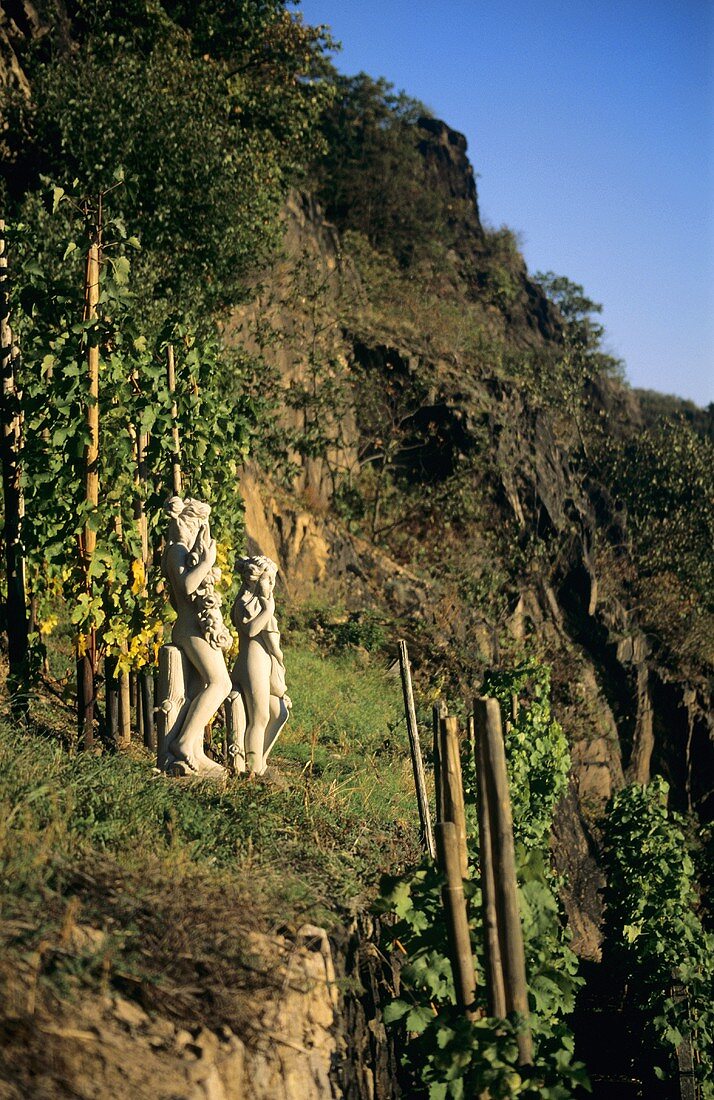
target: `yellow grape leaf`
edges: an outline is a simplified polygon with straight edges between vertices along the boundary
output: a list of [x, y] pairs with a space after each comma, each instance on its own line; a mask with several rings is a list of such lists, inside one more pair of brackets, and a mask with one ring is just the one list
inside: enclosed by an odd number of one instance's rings
[[133, 578], [132, 589], [131, 587], [132, 594], [137, 595], [142, 591], [145, 585], [145, 571], [143, 562], [140, 560], [133, 560], [131, 564], [131, 569]]
[[39, 622], [39, 631], [41, 635], [46, 636], [51, 635], [58, 623], [58, 616], [50, 614], [44, 619]]

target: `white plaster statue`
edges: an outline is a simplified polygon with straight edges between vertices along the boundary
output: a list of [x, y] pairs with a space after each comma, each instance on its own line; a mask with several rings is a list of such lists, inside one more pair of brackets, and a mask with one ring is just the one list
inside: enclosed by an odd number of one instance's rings
[[229, 751], [236, 771], [259, 775], [265, 774], [269, 754], [289, 716], [292, 703], [286, 689], [284, 661], [275, 614], [274, 590], [277, 567], [271, 559], [262, 556], [239, 559], [238, 566], [243, 578], [242, 586], [232, 608], [231, 619], [239, 634], [241, 647], [232, 672], [233, 691], [230, 696], [228, 710], [228, 739]]
[[216, 542], [211, 538], [209, 525], [210, 505], [197, 500], [175, 496], [168, 499], [165, 509], [169, 517], [166, 547], [162, 557], [162, 571], [167, 580], [170, 600], [178, 616], [172, 630], [172, 645], [162, 647], [159, 664], [159, 768], [176, 775], [221, 776], [226, 770], [204, 752], [204, 730], [232, 689], [224, 653], [233, 643], [221, 613], [221, 599], [214, 589], [221, 572], [216, 568]]

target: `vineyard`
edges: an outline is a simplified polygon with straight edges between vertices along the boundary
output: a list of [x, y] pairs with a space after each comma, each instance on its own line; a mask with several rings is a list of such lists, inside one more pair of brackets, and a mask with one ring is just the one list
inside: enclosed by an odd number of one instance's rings
[[231, 586], [230, 561], [242, 529], [242, 512], [234, 490], [239, 464], [245, 454], [249, 416], [234, 373], [228, 386], [217, 344], [171, 320], [151, 342], [136, 326], [137, 300], [131, 286], [130, 256], [141, 248], [121, 222], [106, 215], [108, 195], [101, 194], [94, 205], [78, 202], [54, 187], [51, 210], [66, 202], [76, 216], [77, 239], [67, 243], [50, 275], [38, 266], [23, 226], [3, 229], [4, 414], [7, 575], [14, 579], [8, 603], [10, 674], [15, 712], [26, 713], [29, 678], [47, 663], [48, 640], [63, 614], [73, 626], [77, 672], [76, 695], [78, 730], [86, 748], [99, 735], [119, 745], [127, 740], [129, 675], [137, 677], [146, 700], [142, 721], [145, 743], [154, 748], [152, 672], [170, 613], [159, 572], [162, 505], [172, 491], [207, 495], [216, 504], [224, 591]]
[[[51, 220], [66, 203], [77, 230], [46, 268], [33, 259], [32, 239], [23, 225], [3, 226], [2, 269], [4, 481], [9, 703], [14, 717], [31, 729], [35, 699], [45, 683], [74, 698], [75, 748], [127, 752], [134, 734], [149, 751], [155, 751], [154, 692], [157, 656], [172, 615], [159, 569], [164, 501], [171, 493], [201, 494], [215, 503], [223, 595], [232, 591], [231, 560], [242, 542], [242, 512], [235, 488], [256, 413], [238, 386], [246, 363], [228, 355], [216, 337], [169, 318], [150, 340], [136, 323], [142, 311], [130, 264], [141, 245], [109, 211], [113, 189], [125, 186], [119, 172], [116, 184], [90, 204], [54, 188], [44, 216]], [[566, 736], [550, 711], [550, 682], [546, 668], [531, 659], [518, 668], [487, 674], [480, 691], [500, 701], [514, 823], [517, 893], [525, 952], [520, 1010], [507, 1012], [488, 975], [495, 947], [488, 944], [482, 834], [476, 743], [467, 737], [456, 750], [464, 776], [463, 918], [467, 972], [460, 975], [449, 919], [442, 914], [446, 865], [429, 840], [426, 860], [382, 883], [376, 909], [385, 915], [383, 951], [400, 959], [399, 995], [383, 1005], [383, 1022], [397, 1034], [405, 1087], [436, 1099], [473, 1095], [567, 1098], [593, 1087], [570, 1024], [583, 981], [571, 947], [548, 846], [555, 808], [566, 791], [571, 764]], [[607, 960], [621, 979], [623, 1004], [638, 1017], [642, 1048], [633, 1052], [630, 1073], [652, 1059], [651, 1090], [669, 1081], [691, 1081], [692, 1096], [710, 1097], [712, 1018], [706, 996], [712, 976], [711, 942], [701, 925], [682, 823], [666, 809], [667, 785], [657, 779], [648, 787], [629, 787], [614, 796], [604, 827], [607, 874]], [[74, 814], [92, 798], [94, 784], [113, 785], [108, 773], [82, 779]], [[437, 814], [450, 821], [452, 795], [439, 795], [439, 750], [434, 744]], [[429, 815], [428, 781], [418, 788], [423, 840]], [[71, 642], [76, 677], [59, 668]], [[389, 643], [367, 625], [364, 640], [377, 648]], [[106, 817], [107, 841], [123, 825]], [[421, 737], [412, 716], [412, 752]], [[208, 748], [221, 755], [221, 730], [215, 743]]]
[[[2, 514], [0, 577], [0, 983], [0, 1097], [254, 1100], [510, 1100], [714, 1100], [711, 678], [714, 630], [714, 454], [712, 408], [630, 388], [584, 287], [552, 272], [529, 274], [514, 231], [482, 224], [465, 138], [384, 79], [337, 72], [328, 27], [311, 27], [283, 0], [14, 3], [0, 11], [0, 311]], [[169, 719], [157, 672], [176, 617], [162, 565], [169, 540], [166, 502], [174, 496], [208, 503], [217, 546], [211, 607], [230, 606], [241, 590], [240, 562], [275, 560], [284, 667], [293, 708], [265, 773], [237, 774], [230, 706], [204, 727], [209, 780], [156, 768]], [[243, 651], [226, 613], [226, 668]]]

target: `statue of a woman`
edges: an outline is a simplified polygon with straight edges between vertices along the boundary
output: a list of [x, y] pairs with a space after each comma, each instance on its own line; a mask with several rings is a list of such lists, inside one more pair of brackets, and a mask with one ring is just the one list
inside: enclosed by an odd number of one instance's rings
[[232, 608], [231, 619], [240, 636], [240, 648], [232, 673], [234, 689], [231, 698], [233, 710], [231, 750], [237, 770], [262, 775], [266, 769], [268, 756], [289, 716], [292, 704], [286, 690], [284, 661], [275, 614], [274, 590], [277, 567], [271, 559], [263, 556], [240, 559], [237, 566], [243, 577], [243, 583]]
[[172, 643], [181, 650], [186, 659], [185, 699], [164, 752], [166, 771], [179, 770], [185, 774], [220, 775], [226, 770], [206, 756], [203, 745], [205, 728], [228, 695], [232, 687], [223, 652], [231, 646], [232, 638], [223, 621], [220, 596], [215, 592], [215, 584], [221, 573], [215, 568], [216, 544], [210, 534], [209, 524], [210, 506], [197, 500], [171, 497], [165, 507], [170, 518], [166, 546], [162, 559], [162, 571], [168, 582], [171, 603], [177, 614], [172, 633]]

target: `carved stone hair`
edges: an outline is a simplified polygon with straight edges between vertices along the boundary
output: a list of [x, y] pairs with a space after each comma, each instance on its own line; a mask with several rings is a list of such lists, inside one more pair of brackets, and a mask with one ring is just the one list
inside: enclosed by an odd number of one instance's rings
[[164, 505], [164, 512], [169, 518], [169, 525], [167, 535], [168, 543], [181, 542], [191, 531], [195, 531], [209, 517], [211, 510], [210, 505], [194, 498], [183, 499], [175, 495], [167, 499]]
[[238, 559], [236, 567], [243, 579], [244, 583], [255, 583], [266, 571], [274, 576], [278, 573], [278, 567], [274, 561], [266, 556], [258, 555], [259, 556], [247, 557]]
[[165, 513], [172, 519], [177, 518], [182, 512], [184, 508], [184, 501], [180, 496], [174, 495], [166, 500], [163, 507]]

